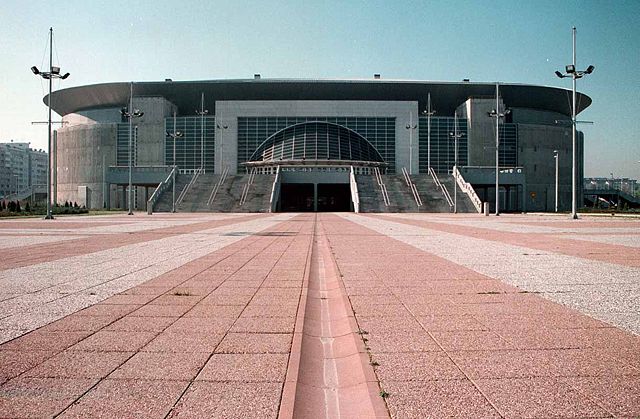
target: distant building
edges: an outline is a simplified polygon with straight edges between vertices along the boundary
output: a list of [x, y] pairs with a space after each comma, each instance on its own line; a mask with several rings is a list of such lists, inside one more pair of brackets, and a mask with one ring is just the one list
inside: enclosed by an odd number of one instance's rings
[[0, 143], [0, 197], [5, 198], [13, 198], [17, 197], [22, 198], [26, 195], [30, 195], [34, 193], [46, 193], [46, 185], [47, 153], [42, 150], [35, 150], [30, 148], [27, 142], [12, 142], [4, 143]]
[[601, 177], [591, 177], [589, 178], [584, 178], [584, 184], [585, 194], [588, 194], [588, 190], [606, 190], [615, 189], [629, 194], [634, 195], [637, 187], [637, 180], [628, 178], [615, 178], [613, 177], [609, 178]]

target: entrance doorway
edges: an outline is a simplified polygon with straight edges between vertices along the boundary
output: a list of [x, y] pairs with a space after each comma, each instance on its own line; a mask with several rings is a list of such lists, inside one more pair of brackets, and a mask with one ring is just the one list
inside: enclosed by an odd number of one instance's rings
[[281, 183], [280, 198], [280, 211], [285, 212], [314, 212], [314, 184], [300, 183]]
[[351, 210], [351, 193], [349, 184], [318, 184], [317, 187], [317, 210], [320, 212], [347, 212]]

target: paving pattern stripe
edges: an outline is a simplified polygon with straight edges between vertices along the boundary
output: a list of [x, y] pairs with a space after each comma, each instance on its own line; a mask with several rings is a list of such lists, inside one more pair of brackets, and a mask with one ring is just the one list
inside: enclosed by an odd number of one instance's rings
[[[290, 218], [290, 215], [272, 215], [211, 229], [111, 249], [88, 255], [78, 256], [29, 267], [0, 272], [0, 279], [4, 292], [16, 287], [15, 291], [25, 293], [0, 302], [11, 315], [0, 319], [0, 341], [4, 342], [103, 300], [175, 269], [193, 260], [225, 247], [244, 238]], [[23, 282], [17, 286], [13, 278], [29, 278], [30, 284]]]
[[[565, 379], [561, 376], [543, 374], [541, 378], [525, 374], [522, 378], [511, 379], [510, 369], [517, 369], [522, 362], [528, 370], [548, 371], [553, 359], [531, 349], [512, 350], [508, 356], [503, 347], [485, 348], [483, 354], [496, 356], [492, 380], [482, 379], [488, 365], [479, 361], [461, 362], [477, 353], [475, 346], [487, 344], [487, 332], [467, 332], [478, 337], [470, 348], [460, 347], [461, 341], [455, 341], [451, 348], [450, 333], [431, 332], [415, 311], [427, 303], [413, 303], [414, 299], [421, 296], [417, 285], [440, 281], [442, 271], [456, 272], [461, 284], [467, 284], [467, 289], [457, 288], [449, 295], [477, 299], [472, 279], [483, 275], [402, 240], [404, 234], [426, 236], [416, 229], [404, 230], [394, 223], [386, 230], [364, 217], [341, 215], [345, 219], [335, 222], [328, 234], [346, 285], [353, 281], [357, 283], [367, 278], [376, 285], [378, 293], [372, 295], [374, 301], [385, 295], [385, 301], [395, 300], [406, 308], [420, 331], [439, 346], [439, 351], [431, 348], [406, 352], [408, 342], [404, 338], [405, 332], [394, 334], [395, 339], [386, 341], [385, 353], [379, 353], [374, 342], [380, 331], [392, 334], [394, 323], [368, 331], [372, 359], [378, 363], [377, 372], [384, 388], [393, 391], [386, 400], [393, 417], [421, 417], [448, 416], [462, 412], [469, 417], [511, 416], [526, 417], [535, 411], [536, 417], [567, 416], [579, 410], [581, 416], [612, 416], [621, 410], [637, 414], [638, 409], [628, 408], [638, 396], [634, 391], [640, 371], [630, 366], [640, 361], [640, 338], [616, 329], [589, 329], [597, 337], [601, 330], [611, 330], [622, 336], [616, 345], [601, 341], [597, 353], [590, 346], [553, 351], [562, 356], [555, 361], [558, 375], [573, 371], [572, 379]], [[524, 295], [526, 305], [520, 315], [526, 317], [530, 313], [549, 312], [562, 317], [581, 316], [569, 308], [550, 304], [542, 297]], [[614, 377], [622, 391], [613, 402], [603, 389], [575, 385], [575, 379], [580, 378]], [[492, 322], [490, 312], [486, 311], [488, 326], [499, 338], [502, 333], [509, 342], [508, 325], [502, 322]], [[441, 316], [460, 316], [462, 304], [449, 301]], [[619, 352], [626, 349], [632, 353], [624, 370], [620, 370]], [[532, 316], [529, 329], [522, 330], [524, 334], [545, 329]], [[424, 301], [446, 301], [448, 295], [438, 294]], [[499, 310], [496, 302], [486, 299], [486, 310]], [[522, 389], [515, 392], [508, 391], [512, 381]], [[406, 323], [406, 318], [399, 318], [395, 325]], [[517, 290], [511, 290], [513, 297], [522, 296]], [[526, 358], [529, 350], [539, 356]], [[451, 236], [447, 238], [459, 245], [460, 241]], [[408, 396], [407, 390], [421, 394]], [[460, 387], [466, 381], [473, 387]], [[616, 346], [627, 341], [627, 347]], [[358, 321], [363, 319], [355, 310]], [[427, 290], [423, 297], [431, 296]], [[528, 397], [533, 391], [535, 398]], [[366, 292], [360, 299], [366, 299]]]
[[640, 318], [637, 305], [638, 291], [640, 287], [640, 268], [539, 250], [533, 251], [529, 248], [466, 235], [441, 231], [380, 217], [348, 214], [343, 217], [383, 234], [391, 236], [417, 248], [442, 257], [491, 278], [495, 278], [528, 292], [538, 294], [550, 300], [573, 308], [594, 318], [640, 335]]
[[3, 250], [3, 257], [0, 263], [0, 271], [20, 267], [36, 264], [99, 251], [121, 246], [143, 242], [174, 235], [196, 232], [205, 229], [228, 225], [266, 216], [261, 214], [210, 221], [198, 221], [185, 224], [183, 220], [177, 225], [173, 224], [160, 228], [148, 229], [153, 224], [148, 224], [144, 231], [137, 234], [130, 234], [136, 231], [129, 231], [118, 234], [109, 234], [107, 229], [101, 233], [105, 235], [94, 236], [69, 240], [67, 235], [63, 241], [55, 243], [46, 243], [7, 249]]
[[[215, 416], [207, 414], [211, 395], [191, 392], [191, 388], [196, 388], [212, 378], [211, 373], [220, 374], [225, 382], [234, 378], [220, 370], [226, 368], [222, 358], [212, 355], [223, 338], [212, 341], [205, 358], [196, 353], [185, 362], [185, 354], [171, 351], [138, 350], [137, 355], [129, 356], [99, 381], [90, 383], [73, 398], [69, 399], [61, 407], [60, 400], [48, 407], [54, 412], [46, 414], [38, 408], [47, 408], [49, 394], [41, 393], [27, 405], [20, 406], [24, 401], [15, 395], [5, 400], [11, 408], [21, 407], [23, 411], [40, 416], [51, 416], [67, 406], [62, 417], [105, 415], [123, 415], [135, 400], [125, 397], [109, 397], [113, 390], [106, 391], [116, 383], [126, 387], [129, 382], [133, 384], [132, 393], [144, 405], [145, 399], [160, 400], [157, 396], [163, 394], [163, 388], [180, 382], [179, 391], [168, 399], [172, 402], [161, 407], [162, 417], [171, 412], [189, 412], [195, 409], [199, 411], [198, 417]], [[271, 226], [261, 235], [243, 235], [240, 240], [223, 249], [190, 262], [175, 270], [174, 275], [184, 271], [188, 277], [175, 285], [174, 290], [190, 289], [188, 283], [200, 277], [203, 270], [219, 273], [208, 276], [206, 281], [215, 286], [193, 306], [190, 311], [204, 302], [205, 297], [214, 293], [226, 283], [239, 281], [238, 277], [245, 269], [252, 277], [257, 267], [266, 268], [262, 284], [267, 285], [267, 279], [271, 272], [284, 267], [295, 269], [294, 260], [298, 260], [298, 264], [305, 261], [294, 255], [299, 247], [305, 247], [306, 242], [310, 241], [310, 234], [304, 235], [304, 223], [285, 221]], [[181, 346], [185, 340], [189, 340], [189, 329], [202, 329], [206, 326], [205, 318], [197, 319], [189, 318], [188, 311], [152, 333], [157, 337], [146, 346], [151, 348], [161, 335], [175, 335], [167, 341], [168, 348]], [[105, 348], [116, 343], [108, 340], [122, 340], [125, 334], [104, 334], [109, 325], [99, 329], [79, 343], [65, 350], [68, 355], [60, 360], [75, 360], [74, 371], [88, 371], [92, 367], [83, 364], [81, 354], [98, 354], [82, 350], [83, 341], [92, 341], [93, 347], [98, 344]], [[238, 358], [227, 372], [242, 370], [248, 380], [246, 384], [238, 383], [233, 385], [253, 387], [260, 391], [264, 383], [252, 381], [253, 371], [257, 365], [254, 361], [241, 353], [224, 354], [225, 359]], [[238, 417], [250, 417], [256, 400], [245, 398], [235, 411]], [[234, 403], [246, 396], [242, 392], [226, 395], [233, 398], [222, 400], [220, 408], [224, 410], [226, 404]], [[280, 391], [269, 395], [273, 408], [261, 407], [275, 414], [280, 397]], [[242, 314], [240, 310], [224, 327], [228, 334]], [[26, 370], [22, 376], [43, 374], [37, 366]], [[272, 356], [265, 355], [261, 365], [269, 370]], [[12, 387], [22, 378], [15, 378], [0, 388], [0, 393], [4, 387]], [[189, 323], [178, 327], [183, 331], [177, 335], [173, 332], [174, 326], [183, 321]], [[57, 371], [66, 371], [50, 357], [48, 363], [55, 367]], [[145, 334], [138, 331], [127, 334], [128, 339]], [[156, 298], [171, 294], [172, 291], [158, 291]], [[159, 384], [136, 388], [137, 384], [144, 382]], [[265, 288], [257, 286], [253, 295], [258, 296]], [[200, 331], [195, 330], [201, 342], [204, 338]], [[29, 336], [44, 332], [44, 328], [33, 332]], [[283, 380], [286, 364], [280, 369]], [[262, 394], [253, 392], [254, 397], [263, 398]], [[29, 346], [22, 346], [25, 352], [31, 351]], [[222, 252], [222, 258], [213, 257]], [[124, 316], [132, 319], [134, 313]], [[152, 299], [147, 305], [155, 304]], [[118, 305], [105, 305], [112, 308]], [[281, 357], [287, 354], [276, 354]], [[197, 377], [206, 380], [201, 382]], [[95, 339], [100, 334], [101, 339]], [[85, 345], [84, 350], [90, 349]]]
[[436, 223], [423, 220], [411, 219], [400, 216], [389, 217], [380, 215], [375, 215], [380, 218], [434, 230], [493, 241], [540, 250], [611, 263], [619, 264], [634, 267], [640, 267], [640, 260], [637, 256], [638, 250], [628, 246], [595, 241], [577, 240], [570, 238], [559, 237], [551, 234], [539, 234], [533, 235], [525, 232], [521, 233], [508, 232], [485, 228], [474, 227], [467, 225], [458, 225], [454, 223]]

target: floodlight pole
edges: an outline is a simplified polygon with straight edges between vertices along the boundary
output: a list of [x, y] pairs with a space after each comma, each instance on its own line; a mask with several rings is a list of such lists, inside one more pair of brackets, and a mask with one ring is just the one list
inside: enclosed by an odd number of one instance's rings
[[410, 131], [409, 132], [410, 136], [409, 147], [409, 174], [413, 174], [412, 168], [413, 152], [413, 131], [417, 128], [417, 124], [414, 124], [412, 120], [412, 112], [410, 112], [410, 120], [409, 124], [407, 124], [405, 128]]
[[128, 184], [129, 182], [128, 191], [128, 215], [133, 215], [132, 194], [132, 144], [132, 126], [133, 104], [133, 82], [130, 82], [130, 92], [129, 115], [129, 128], [128, 149], [129, 153], [128, 160], [129, 165], [128, 176]]
[[176, 167], [177, 169], [176, 160], [176, 112], [174, 109], [173, 118], [173, 134], [174, 132], [173, 141], [173, 167], [174, 165], [173, 171], [174, 175], [172, 185], [172, 212], [174, 213], [176, 212], [175, 205], [176, 197], [175, 199], [176, 185], [175, 187], [176, 179]]
[[576, 126], [577, 122], [576, 118], [577, 112], [577, 107], [576, 98], [577, 100], [576, 83], [577, 79], [581, 78], [587, 74], [591, 74], [595, 68], [592, 64], [585, 70], [579, 71], [576, 67], [576, 27], [572, 27], [572, 64], [567, 66], [566, 67], [566, 73], [562, 73], [559, 71], [554, 72], [559, 78], [572, 77], [572, 208], [571, 219], [578, 219], [577, 210], [577, 139]]
[[496, 82], [496, 108], [489, 113], [490, 117], [496, 117], [495, 135], [496, 133], [495, 158], [496, 165], [495, 174], [495, 192], [496, 196], [495, 205], [495, 215], [498, 216], [500, 215], [499, 204], [499, 123], [500, 119], [510, 112], [507, 108], [503, 113], [500, 113], [499, 108], [499, 84], [500, 83]]
[[459, 174], [458, 167], [458, 139], [462, 138], [463, 134], [458, 132], [458, 117], [457, 110], [454, 114], [454, 132], [449, 135], [454, 138], [454, 213], [458, 214], [457, 213], [457, 178]]
[[200, 170], [201, 174], [204, 169], [204, 116], [208, 114], [208, 110], [204, 110], [204, 92], [202, 92], [201, 95], [201, 105], [200, 110], [196, 110], [196, 114], [201, 116], [201, 159]]
[[427, 166], [428, 172], [431, 167], [430, 157], [431, 151], [430, 139], [431, 135], [431, 117], [437, 112], [432, 109], [431, 100], [431, 96], [428, 92], [428, 99], [427, 110], [423, 113], [427, 115]]

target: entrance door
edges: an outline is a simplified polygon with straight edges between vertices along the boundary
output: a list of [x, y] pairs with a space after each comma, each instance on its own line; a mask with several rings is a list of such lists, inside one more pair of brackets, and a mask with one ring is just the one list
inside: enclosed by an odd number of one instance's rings
[[349, 184], [318, 184], [318, 203], [317, 208], [319, 212], [346, 212], [351, 211], [351, 193]]
[[280, 211], [285, 212], [314, 212], [314, 184], [298, 183], [281, 183], [280, 198]]

